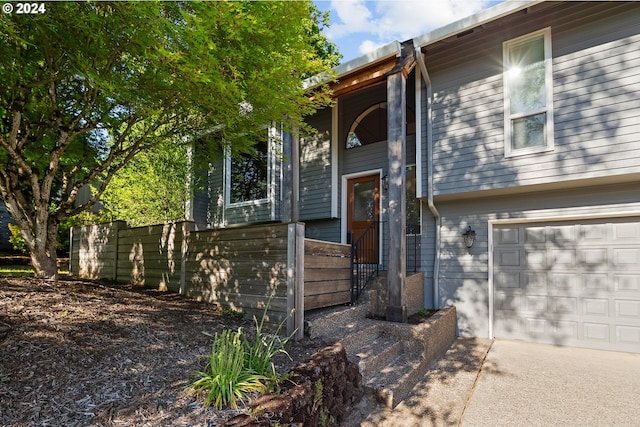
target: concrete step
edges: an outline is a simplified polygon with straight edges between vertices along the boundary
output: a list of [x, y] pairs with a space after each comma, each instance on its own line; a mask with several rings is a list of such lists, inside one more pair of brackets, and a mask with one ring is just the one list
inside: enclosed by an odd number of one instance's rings
[[368, 307], [363, 304], [328, 311], [324, 311], [315, 316], [308, 316], [310, 336], [332, 342], [341, 342], [350, 360], [358, 363], [369, 401], [374, 401], [387, 408], [393, 408], [409, 395], [414, 386], [426, 375], [430, 365], [444, 354], [455, 338], [456, 326], [456, 315], [454, 307], [444, 308], [429, 319], [427, 323], [416, 325], [394, 323], [366, 318]]
[[403, 352], [403, 344], [396, 336], [390, 335], [385, 335], [383, 328], [376, 324], [373, 324], [365, 328], [342, 338], [341, 342], [347, 352], [348, 358], [358, 364], [361, 373], [364, 379], [383, 367]]
[[371, 399], [388, 408], [392, 408], [407, 396], [410, 391], [424, 374], [428, 363], [421, 354], [406, 352], [401, 337], [390, 332], [388, 326], [375, 321], [368, 325], [343, 337], [341, 341], [350, 360], [358, 364], [368, 394]]
[[370, 376], [365, 379], [365, 389], [368, 395], [372, 397], [379, 404], [384, 407], [391, 409], [407, 397], [412, 389], [427, 372], [429, 364], [426, 360], [421, 357], [406, 353], [402, 353], [376, 372], [372, 372]]
[[358, 365], [363, 378], [368, 378], [383, 369], [393, 360], [403, 353], [403, 346], [401, 342], [388, 339], [377, 340], [370, 345], [361, 347], [357, 351], [356, 355], [359, 359]]

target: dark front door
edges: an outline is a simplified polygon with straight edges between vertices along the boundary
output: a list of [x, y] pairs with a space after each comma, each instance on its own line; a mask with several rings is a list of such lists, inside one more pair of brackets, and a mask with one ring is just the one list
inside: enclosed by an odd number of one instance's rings
[[378, 174], [349, 179], [347, 182], [347, 198], [348, 202], [347, 211], [347, 230], [352, 233], [353, 242], [357, 241], [373, 222], [377, 225], [366, 239], [366, 251], [362, 252], [360, 262], [373, 263], [378, 263], [379, 259], [379, 238], [378, 229], [380, 198], [380, 179]]

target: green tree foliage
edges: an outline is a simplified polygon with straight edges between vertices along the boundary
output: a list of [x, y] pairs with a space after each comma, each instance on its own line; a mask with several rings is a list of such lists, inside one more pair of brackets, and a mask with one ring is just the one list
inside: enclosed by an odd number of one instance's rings
[[[38, 277], [56, 279], [56, 234], [61, 222], [93, 207], [117, 173], [142, 152], [153, 149], [160, 143], [182, 145], [203, 134], [215, 135], [207, 140], [229, 147], [232, 152], [247, 152], [264, 123], [286, 119], [293, 127], [320, 105], [329, 101], [323, 89], [310, 98], [302, 89], [302, 78], [327, 70], [336, 62], [335, 49], [317, 34], [327, 16], [319, 14], [309, 1], [283, 2], [54, 2], [46, 3], [46, 13], [34, 15], [4, 14], [0, 16], [0, 58], [0, 195], [27, 245]], [[90, 185], [96, 189], [89, 200], [78, 200], [80, 189]]]
[[125, 166], [115, 173], [109, 186], [102, 195], [101, 200], [104, 210], [103, 218], [126, 221], [129, 226], [142, 226], [183, 219], [185, 215], [185, 207], [188, 194], [186, 190], [189, 177], [187, 147], [168, 144], [160, 144], [157, 149], [142, 152], [137, 155]]

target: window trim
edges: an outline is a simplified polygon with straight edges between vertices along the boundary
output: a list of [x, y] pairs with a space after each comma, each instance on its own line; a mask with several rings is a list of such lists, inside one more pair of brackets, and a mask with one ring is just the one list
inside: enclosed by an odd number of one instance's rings
[[225, 208], [238, 208], [248, 206], [259, 206], [268, 204], [274, 200], [274, 193], [272, 184], [275, 179], [274, 172], [274, 141], [277, 136], [277, 130], [275, 126], [269, 126], [264, 129], [268, 131], [267, 148], [267, 169], [266, 173], [267, 179], [267, 197], [258, 199], [232, 203], [230, 199], [231, 187], [231, 153], [229, 148], [225, 148], [225, 175], [224, 180], [225, 184], [224, 199]]
[[[503, 95], [504, 109], [504, 153], [506, 158], [531, 154], [553, 151], [554, 147], [553, 90], [552, 52], [551, 35], [551, 26], [546, 28], [512, 39], [503, 42], [503, 87], [504, 91]], [[510, 105], [509, 64], [509, 49], [541, 35], [543, 36], [544, 58], [545, 86], [546, 105], [544, 109], [537, 111], [524, 114], [511, 114]], [[546, 144], [538, 147], [530, 147], [515, 149], [512, 146], [512, 140], [513, 132], [511, 123], [514, 119], [531, 116], [542, 113], [546, 113], [545, 128], [544, 132], [545, 134]]]

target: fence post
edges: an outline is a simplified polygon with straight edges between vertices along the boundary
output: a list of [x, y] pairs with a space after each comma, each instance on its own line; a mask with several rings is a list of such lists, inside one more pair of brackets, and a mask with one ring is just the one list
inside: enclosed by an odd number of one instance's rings
[[110, 278], [115, 281], [117, 281], [118, 260], [119, 246], [119, 233], [121, 229], [127, 228], [126, 221], [115, 221], [110, 224], [110, 227], [113, 233], [113, 240], [110, 242], [113, 246], [114, 253], [113, 254], [113, 267]]
[[74, 257], [74, 249], [75, 249], [73, 244], [74, 234], [74, 229], [78, 227], [76, 226], [72, 226], [69, 231], [69, 244], [70, 242], [69, 249], [69, 263], [68, 267], [70, 275], [77, 275], [77, 271], [75, 274], [73, 269]]
[[302, 223], [289, 223], [288, 228], [287, 265], [287, 316], [287, 334], [290, 335], [295, 331], [294, 340], [301, 340], [304, 336], [304, 243], [305, 225]]
[[180, 271], [179, 293], [182, 295], [185, 295], [187, 291], [186, 286], [186, 265], [187, 259], [189, 255], [189, 246], [190, 232], [196, 229], [194, 221], [183, 221], [182, 224], [181, 258]]

